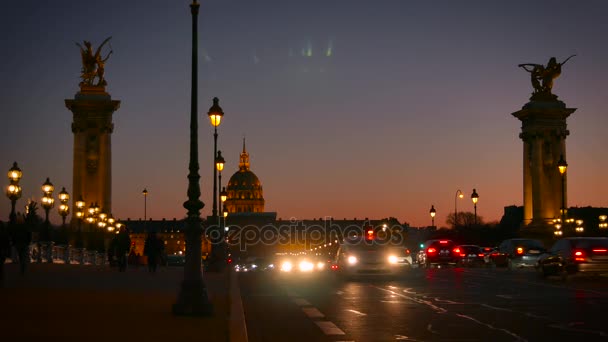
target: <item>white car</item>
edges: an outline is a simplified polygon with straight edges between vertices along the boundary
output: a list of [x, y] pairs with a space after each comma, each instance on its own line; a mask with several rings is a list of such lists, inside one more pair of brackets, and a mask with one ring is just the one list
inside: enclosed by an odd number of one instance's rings
[[412, 258], [410, 250], [407, 247], [388, 243], [382, 243], [376, 240], [358, 239], [353, 239], [349, 240], [345, 240], [339, 247], [336, 258], [337, 271], [341, 274], [350, 276], [359, 275], [399, 275], [412, 266]]

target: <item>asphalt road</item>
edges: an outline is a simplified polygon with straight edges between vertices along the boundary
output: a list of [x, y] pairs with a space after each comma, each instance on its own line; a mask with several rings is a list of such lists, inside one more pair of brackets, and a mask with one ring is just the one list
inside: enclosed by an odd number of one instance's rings
[[608, 340], [608, 325], [605, 320], [608, 309], [608, 278], [573, 277], [565, 281], [557, 278], [542, 279], [534, 270], [514, 270], [487, 268], [463, 268], [419, 269], [415, 268], [399, 279], [371, 278], [344, 280], [332, 275], [261, 273], [239, 273], [239, 282], [249, 338], [251, 342], [262, 341], [537, 341]]

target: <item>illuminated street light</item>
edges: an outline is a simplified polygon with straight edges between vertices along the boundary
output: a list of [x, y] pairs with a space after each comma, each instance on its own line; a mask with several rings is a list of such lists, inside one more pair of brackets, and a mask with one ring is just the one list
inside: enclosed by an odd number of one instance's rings
[[561, 202], [560, 215], [563, 223], [564, 221], [565, 223], [565, 219], [567, 212], [565, 201], [565, 175], [567, 171], [568, 164], [567, 163], [563, 157], [563, 155], [560, 155], [560, 158], [557, 164], [558, 169], [561, 176]]
[[479, 196], [476, 191], [476, 189], [473, 189], [473, 192], [471, 196], [471, 199], [474, 205], [474, 220], [475, 226], [477, 223], [477, 205], [476, 207], [479, 197]]
[[20, 198], [22, 194], [22, 190], [18, 183], [22, 176], [22, 171], [18, 166], [16, 162], [14, 162], [13, 166], [9, 169], [8, 174], [9, 184], [6, 190], [6, 195], [11, 202], [11, 211], [9, 217], [9, 221], [11, 225], [16, 224], [16, 216], [15, 209], [16, 201]]
[[432, 227], [434, 228], [435, 224], [434, 226], [434, 220], [436, 213], [436, 209], [435, 211], [434, 205], [432, 205], [430, 210], [429, 212], [432, 219]]
[[217, 168], [216, 164], [217, 148], [217, 137], [218, 139], [217, 127], [219, 126], [224, 115], [223, 109], [219, 106], [219, 100], [216, 96], [213, 99], [213, 105], [209, 108], [208, 114], [211, 123], [214, 128], [214, 168], [213, 175], [214, 179], [213, 184], [213, 201], [212, 216], [215, 217], [217, 216]]
[[458, 198], [462, 199], [464, 196], [463, 192], [459, 189], [456, 191], [455, 198], [455, 202], [454, 221], [454, 228], [456, 228], [458, 220], [457, 222], [458, 215], [457, 217], [457, 200]]
[[60, 205], [58, 208], [58, 212], [61, 217], [62, 217], [62, 227], [65, 227], [65, 223], [66, 217], [69, 213], [69, 207], [68, 202], [70, 197], [68, 193], [65, 189], [65, 187], [63, 187], [61, 192], [59, 194]]

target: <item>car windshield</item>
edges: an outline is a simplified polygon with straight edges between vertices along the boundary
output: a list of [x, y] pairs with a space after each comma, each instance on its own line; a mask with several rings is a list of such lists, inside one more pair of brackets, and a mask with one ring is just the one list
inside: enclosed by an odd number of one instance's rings
[[581, 239], [579, 240], [575, 240], [573, 246], [576, 248], [586, 249], [602, 247], [600, 248], [608, 248], [608, 239]]
[[536, 240], [523, 239], [521, 240], [515, 240], [513, 241], [516, 246], [520, 247], [524, 247], [528, 249], [544, 249], [543, 245], [540, 241]]

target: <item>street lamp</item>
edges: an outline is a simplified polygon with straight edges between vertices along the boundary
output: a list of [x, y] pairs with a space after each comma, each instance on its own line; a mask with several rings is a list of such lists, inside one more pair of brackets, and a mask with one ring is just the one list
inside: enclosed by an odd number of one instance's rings
[[66, 217], [69, 213], [69, 209], [68, 202], [70, 197], [68, 193], [65, 189], [65, 187], [63, 187], [61, 192], [59, 194], [60, 205], [58, 208], [58, 212], [59, 214], [62, 218], [62, 227], [65, 227], [65, 221]]
[[148, 220], [147, 219], [147, 198], [148, 192], [146, 188], [142, 191], [142, 193], [144, 196], [144, 221]]
[[557, 164], [558, 169], [561, 176], [561, 203], [560, 214], [562, 222], [565, 222], [565, 219], [567, 212], [565, 201], [565, 176], [567, 169], [568, 165], [566, 161], [564, 160], [563, 155], [560, 155], [560, 158]]
[[220, 124], [224, 114], [222, 109], [219, 105], [219, 100], [216, 96], [213, 99], [213, 104], [208, 111], [208, 115], [211, 123], [214, 128], [214, 168], [213, 175], [214, 179], [213, 186], [213, 201], [212, 216], [215, 217], [217, 216], [217, 172], [218, 170], [216, 165], [217, 147], [217, 136], [218, 138], [217, 128]]
[[471, 196], [471, 199], [474, 205], [474, 220], [475, 226], [477, 223], [477, 207], [476, 207], [479, 197], [480, 196], [476, 193], [476, 189], [473, 189], [473, 192]]
[[[218, 177], [218, 189], [221, 189], [221, 177], [225, 164], [225, 159], [221, 156], [221, 151], [217, 151], [217, 155], [215, 159], [215, 163], [217, 171], [219, 172]], [[222, 192], [220, 192], [219, 211], [220, 212], [222, 212], [222, 205], [223, 201], [221, 197], [222, 196]]]
[[46, 181], [42, 186], [43, 195], [42, 200], [42, 205], [45, 211], [45, 229], [48, 229], [50, 224], [49, 219], [49, 213], [50, 209], [54, 207], [54, 199], [52, 196], [53, 190], [54, 192], [54, 187], [49, 178], [47, 177]]
[[54, 199], [52, 196], [54, 189], [55, 188], [48, 177], [42, 186], [43, 195], [42, 200], [42, 205], [45, 211], [45, 220], [43, 228], [41, 234], [41, 251], [39, 254], [39, 261], [43, 260], [42, 259], [42, 245], [44, 244], [46, 248], [47, 261], [52, 263], [52, 250], [50, 240], [51, 240], [50, 231], [49, 213], [50, 209], [54, 207]]
[[15, 207], [16, 201], [20, 198], [22, 194], [22, 190], [18, 183], [22, 176], [22, 171], [18, 166], [16, 162], [14, 162], [13, 166], [9, 169], [8, 174], [9, 184], [6, 190], [6, 194], [11, 202], [11, 211], [9, 217], [9, 221], [11, 225], [16, 224], [16, 218]]
[[208, 297], [201, 270], [202, 242], [202, 232], [200, 210], [204, 207], [204, 203], [200, 200], [200, 194], [198, 154], [197, 90], [197, 58], [198, 45], [197, 28], [197, 20], [200, 4], [194, 0], [190, 6], [192, 17], [192, 65], [191, 80], [192, 84], [191, 91], [190, 136], [190, 146], [188, 184], [188, 199], [183, 205], [187, 212], [185, 233], [186, 249], [186, 255], [184, 269], [184, 278], [181, 284], [177, 300], [171, 309], [175, 315], [207, 316], [212, 314], [213, 309]]
[[456, 228], [458, 220], [457, 222], [457, 200], [458, 198], [462, 199], [464, 196], [463, 192], [459, 189], [456, 191], [455, 198], [455, 205], [454, 224], [454, 228]]
[[608, 222], [606, 222], [608, 218], [608, 215], [600, 215], [599, 218], [600, 223], [599, 224], [599, 228], [601, 229], [608, 228]]
[[429, 212], [432, 219], [432, 226], [434, 229], [434, 220], [436, 213], [436, 209], [435, 211], [434, 205], [432, 205], [430, 210]]

